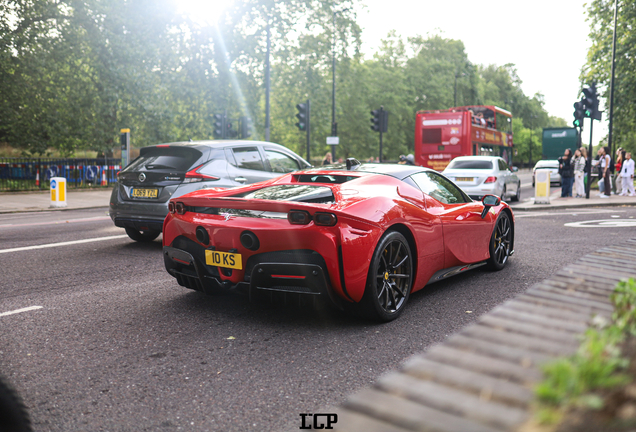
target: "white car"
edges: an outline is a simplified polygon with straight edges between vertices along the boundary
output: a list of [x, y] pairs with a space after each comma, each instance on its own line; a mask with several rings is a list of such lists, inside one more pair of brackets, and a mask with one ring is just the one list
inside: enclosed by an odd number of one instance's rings
[[537, 169], [550, 169], [550, 181], [551, 185], [554, 184], [561, 185], [561, 177], [559, 173], [559, 160], [539, 160], [535, 165], [533, 169], [532, 184], [533, 188], [535, 185], [535, 174]]
[[490, 156], [463, 156], [453, 159], [443, 172], [444, 175], [452, 180], [468, 194], [472, 199], [481, 199], [484, 195], [493, 194], [498, 196], [504, 200], [518, 201], [520, 197], [520, 181], [516, 174], [513, 172], [503, 158]]

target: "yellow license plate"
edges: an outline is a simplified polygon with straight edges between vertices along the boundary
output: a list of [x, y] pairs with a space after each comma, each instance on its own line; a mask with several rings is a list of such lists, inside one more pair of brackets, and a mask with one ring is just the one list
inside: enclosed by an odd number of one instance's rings
[[205, 250], [206, 265], [242, 270], [242, 258], [241, 254], [207, 250]]
[[471, 182], [475, 179], [471, 177], [456, 177], [456, 181]]
[[157, 198], [158, 196], [158, 189], [138, 188], [133, 188], [132, 191], [132, 197], [137, 198]]

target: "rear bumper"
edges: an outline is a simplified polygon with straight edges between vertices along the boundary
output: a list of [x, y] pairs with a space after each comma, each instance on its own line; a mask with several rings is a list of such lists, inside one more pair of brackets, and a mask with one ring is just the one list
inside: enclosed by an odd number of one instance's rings
[[150, 219], [138, 218], [131, 218], [115, 217], [113, 219], [115, 226], [123, 228], [132, 228], [141, 231], [162, 231], [163, 224], [163, 220]]
[[[181, 286], [211, 294], [216, 292], [233, 290], [247, 293], [251, 296], [258, 292], [264, 292], [290, 294], [328, 298], [336, 305], [340, 306], [340, 301], [330, 285], [328, 271], [322, 257], [315, 252], [306, 250], [292, 250], [260, 254], [251, 257], [246, 264], [244, 280], [234, 284], [219, 274], [220, 269], [214, 266], [210, 266], [205, 263], [205, 251], [202, 247], [187, 251], [182, 249], [170, 246], [164, 246], [163, 253], [166, 270], [174, 277]], [[295, 256], [294, 263], [286, 260], [290, 255]], [[221, 269], [224, 273], [228, 269]]]

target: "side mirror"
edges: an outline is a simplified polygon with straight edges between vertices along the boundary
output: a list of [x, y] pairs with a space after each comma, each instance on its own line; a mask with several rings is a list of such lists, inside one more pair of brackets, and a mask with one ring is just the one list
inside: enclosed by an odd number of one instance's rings
[[518, 167], [514, 166], [513, 165], [511, 169], [513, 173], [514, 172], [518, 172], [519, 171]]
[[482, 198], [482, 202], [484, 206], [484, 208], [482, 211], [481, 216], [482, 220], [486, 215], [492, 206], [493, 207], [498, 206], [501, 202], [500, 198], [494, 195], [486, 195]]

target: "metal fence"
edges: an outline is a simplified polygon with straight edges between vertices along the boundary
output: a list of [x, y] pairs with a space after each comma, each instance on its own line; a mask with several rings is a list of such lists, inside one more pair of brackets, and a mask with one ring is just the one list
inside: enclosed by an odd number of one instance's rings
[[71, 159], [53, 158], [0, 158], [0, 191], [22, 191], [48, 189], [51, 177], [64, 177], [67, 181], [67, 188], [107, 187], [116, 180], [117, 173], [121, 168], [121, 159], [83, 159], [75, 158]]

